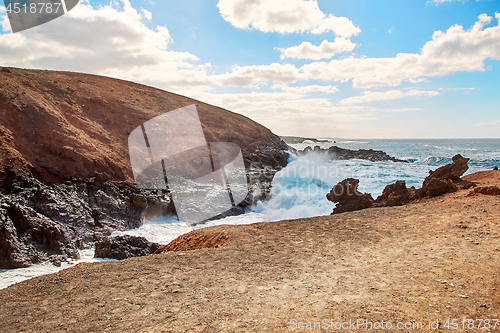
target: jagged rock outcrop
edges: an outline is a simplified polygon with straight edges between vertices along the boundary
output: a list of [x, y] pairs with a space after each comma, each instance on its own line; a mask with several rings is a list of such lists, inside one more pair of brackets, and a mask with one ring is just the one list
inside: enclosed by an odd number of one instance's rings
[[373, 199], [371, 195], [366, 193], [364, 195], [357, 190], [359, 182], [359, 179], [348, 178], [337, 184], [333, 187], [331, 191], [327, 195], [327, 199], [337, 204], [332, 213], [333, 214], [341, 213], [343, 212], [359, 210], [371, 207], [373, 204]]
[[160, 191], [148, 191], [139, 189], [127, 182], [106, 182], [98, 185], [94, 180], [77, 180], [63, 184], [46, 185], [27, 173], [13, 173], [3, 179], [0, 200], [0, 268], [12, 268], [25, 267], [47, 260], [57, 263], [68, 258], [78, 259], [78, 248], [91, 248], [95, 241], [106, 237], [116, 230], [122, 231], [139, 227], [146, 216], [151, 217], [171, 213], [173, 208], [167, 195]]
[[374, 204], [378, 206], [383, 206], [387, 207], [394, 206], [399, 206], [408, 203], [411, 199], [415, 192], [414, 188], [407, 189], [405, 181], [396, 181], [396, 183], [388, 185], [384, 188], [383, 193], [376, 199]]
[[[373, 207], [386, 207], [403, 205], [417, 199], [428, 197], [432, 197], [456, 191], [459, 189], [467, 189], [476, 185], [472, 182], [463, 180], [460, 178], [468, 169], [468, 163], [469, 159], [464, 158], [460, 155], [455, 155], [452, 160], [452, 163], [441, 167], [433, 171], [429, 171], [429, 176], [424, 180], [422, 188], [417, 190], [413, 187], [407, 189], [405, 181], [398, 181], [394, 184], [387, 185], [384, 189], [382, 194], [374, 200], [370, 194], [362, 194], [356, 190], [360, 180], [351, 178], [346, 179], [334, 186], [331, 191], [327, 195], [327, 199], [337, 204], [332, 213], [333, 214]], [[496, 189], [484, 189], [483, 192], [496, 193]]]
[[148, 255], [154, 253], [160, 246], [160, 244], [149, 242], [146, 238], [127, 235], [122, 235], [118, 236], [105, 238], [96, 243], [95, 253], [95, 257], [102, 258], [111, 258], [121, 260], [128, 258]]
[[429, 197], [436, 196], [456, 191], [460, 188], [468, 188], [474, 185], [472, 183], [464, 181], [460, 178], [468, 169], [468, 158], [464, 158], [459, 154], [452, 158], [452, 163], [441, 167], [433, 171], [429, 171], [429, 176], [426, 177], [421, 188], [415, 193], [415, 197], [420, 198], [428, 196]]
[[35, 211], [33, 208], [15, 203], [9, 204], [2, 202], [0, 209], [0, 268], [13, 268], [26, 267], [32, 264], [38, 263], [49, 260], [57, 264], [62, 261], [68, 258], [79, 259], [79, 253], [76, 247], [76, 243], [71, 239], [73, 234], [71, 230], [65, 225], [55, 222], [49, 218]]
[[366, 149], [354, 150], [346, 149], [335, 146], [330, 147], [329, 149], [324, 149], [316, 146], [314, 148], [308, 147], [303, 150], [298, 151], [298, 156], [303, 156], [308, 154], [312, 152], [317, 153], [326, 154], [330, 160], [338, 160], [361, 159], [368, 160], [373, 162], [382, 161], [386, 161], [401, 162], [406, 163], [409, 161], [400, 160], [390, 156], [382, 151], [377, 151], [372, 149], [364, 150]]

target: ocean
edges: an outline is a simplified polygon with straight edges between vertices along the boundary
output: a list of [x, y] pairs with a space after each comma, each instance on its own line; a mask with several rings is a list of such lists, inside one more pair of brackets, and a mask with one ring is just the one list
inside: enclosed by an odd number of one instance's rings
[[[326, 142], [317, 143], [308, 141], [290, 146], [298, 150], [316, 146], [327, 148], [333, 145], [351, 150], [366, 149], [381, 150], [392, 156], [411, 163], [383, 162], [372, 162], [364, 160], [336, 160], [329, 162], [323, 155], [315, 153], [300, 157], [290, 156], [288, 166], [275, 175], [270, 199], [247, 208], [245, 214], [212, 221], [194, 226], [178, 221], [175, 216], [157, 218], [147, 221], [140, 228], [123, 232], [115, 232], [114, 235], [125, 234], [141, 236], [161, 244], [167, 244], [177, 237], [192, 230], [215, 225], [229, 224], [236, 225], [327, 215], [331, 213], [335, 204], [326, 200], [326, 195], [335, 184], [346, 178], [356, 178], [360, 180], [358, 191], [371, 194], [375, 198], [381, 194], [386, 185], [391, 184], [398, 180], [404, 180], [408, 186], [420, 187], [428, 172], [451, 162], [453, 156], [460, 153], [463, 157], [470, 158], [468, 174], [500, 167], [500, 139], [436, 139], [414, 140], [349, 140], [330, 138], [325, 138]], [[9, 270], [0, 270], [0, 289], [17, 282], [70, 267], [80, 262], [101, 261], [92, 257], [92, 250], [84, 250], [82, 254], [82, 260], [65, 263], [59, 267], [48, 264], [35, 265], [28, 268]]]

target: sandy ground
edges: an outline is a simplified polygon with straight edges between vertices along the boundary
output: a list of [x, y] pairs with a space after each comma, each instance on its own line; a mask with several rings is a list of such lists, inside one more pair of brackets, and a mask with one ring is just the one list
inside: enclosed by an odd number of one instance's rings
[[[53, 274], [22, 282], [0, 291], [0, 330], [4, 332], [29, 331], [34, 332], [273, 332], [309, 330], [317, 321], [329, 332], [358, 332], [387, 331], [388, 321], [397, 332], [473, 332], [500, 331], [500, 323], [493, 329], [496, 319], [500, 319], [500, 196], [467, 196], [469, 189], [399, 207], [369, 209], [332, 216], [239, 226], [220, 226], [212, 228], [214, 232], [226, 231], [230, 239], [220, 248], [165, 253], [115, 262], [84, 264]], [[489, 185], [500, 185], [500, 171], [470, 176], [466, 179]], [[398, 323], [407, 324], [406, 329], [396, 330]]]

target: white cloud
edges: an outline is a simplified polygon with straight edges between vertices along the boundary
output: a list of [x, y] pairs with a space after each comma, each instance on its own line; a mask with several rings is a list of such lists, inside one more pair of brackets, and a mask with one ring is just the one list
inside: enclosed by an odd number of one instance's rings
[[282, 52], [281, 59], [289, 58], [304, 59], [318, 60], [323, 59], [327, 59], [331, 58], [335, 55], [344, 52], [351, 51], [358, 45], [347, 38], [341, 37], [336, 37], [334, 41], [330, 42], [326, 39], [318, 46], [314, 45], [309, 42], [304, 42], [297, 46], [286, 48], [276, 48]]
[[[0, 61], [2, 65], [31, 68], [63, 70], [100, 74], [134, 81], [174, 90], [180, 93], [186, 88], [197, 89], [201, 86], [206, 88], [210, 86], [206, 74], [206, 69], [210, 64], [197, 64], [199, 59], [191, 53], [169, 51], [168, 47], [173, 42], [167, 27], [157, 26], [152, 30], [143, 23], [152, 18], [151, 13], [146, 10], [138, 11], [131, 6], [128, 0], [112, 1], [109, 5], [94, 8], [87, 2], [81, 2], [74, 9], [64, 16], [40, 26], [18, 33], [0, 35]], [[3, 19], [2, 26], [9, 20]]]
[[330, 85], [323, 86], [319, 85], [314, 85], [300, 86], [292, 87], [281, 84], [279, 85], [273, 85], [272, 88], [276, 89], [280, 89], [286, 92], [292, 93], [298, 95], [296, 94], [318, 93], [324, 94], [331, 93], [335, 93], [339, 91], [338, 87]]
[[[246, 93], [236, 93], [214, 94], [206, 92], [200, 92], [196, 97], [210, 104], [223, 107], [232, 111], [243, 114], [271, 129], [278, 134], [308, 133], [312, 136], [320, 136], [347, 135], [344, 128], [345, 122], [372, 121], [378, 118], [362, 106], [334, 106], [330, 98], [314, 98], [307, 95], [304, 91], [315, 91], [314, 87], [294, 87], [283, 92], [261, 93], [254, 92]], [[301, 92], [297, 93], [293, 88], [297, 88]]]
[[7, 33], [11, 31], [11, 29], [10, 22], [9, 22], [5, 7], [0, 5], [0, 16], [1, 22], [0, 20], [0, 25], [2, 32]]
[[222, 17], [234, 26], [241, 29], [254, 29], [266, 32], [291, 33], [306, 33], [320, 34], [332, 31], [338, 36], [349, 37], [358, 34], [361, 30], [352, 23], [352, 21], [345, 17], [337, 17], [331, 14], [327, 15], [321, 11], [316, 0], [219, 0], [217, 6]]
[[[405, 82], [417, 83], [424, 81], [429, 77], [449, 75], [461, 71], [475, 72], [487, 70], [484, 61], [488, 59], [500, 60], [500, 25], [484, 28], [485, 24], [491, 22], [492, 17], [482, 13], [479, 19], [469, 30], [465, 30], [459, 25], [452, 26], [446, 32], [436, 31], [433, 35], [432, 39], [423, 46], [420, 53], [400, 53], [391, 58], [352, 57], [332, 60], [328, 62], [320, 61], [310, 63], [298, 68], [290, 64], [273, 63], [269, 65], [247, 66], [235, 66], [232, 71], [215, 77], [216, 83], [222, 86], [233, 86], [250, 87], [258, 82], [271, 81], [282, 83], [294, 83], [301, 80], [323, 80], [327, 82], [335, 81], [346, 82], [352, 80], [353, 86], [357, 88], [366, 88], [389, 86], [398, 86]], [[500, 13], [495, 13], [497, 21], [500, 17]]]
[[300, 74], [298, 69], [294, 65], [286, 64], [273, 63], [269, 65], [237, 66], [233, 67], [231, 72], [219, 75], [211, 76], [218, 85], [223, 86], [229, 86], [250, 87], [259, 82], [264, 81], [272, 81], [282, 83], [288, 83], [295, 82], [300, 79]]
[[149, 11], [143, 8], [141, 8], [141, 12], [146, 19], [150, 21], [152, 20], [152, 13]]
[[421, 108], [401, 108], [397, 109], [384, 109], [378, 110], [381, 112], [405, 112], [420, 111], [423, 109]]
[[[446, 32], [436, 31], [431, 40], [423, 46], [420, 53], [399, 53], [393, 58], [354, 58], [354, 57], [326, 62], [317, 62], [305, 65], [300, 69], [302, 78], [340, 81], [344, 82], [352, 79], [353, 87], [368, 88], [378, 86], [397, 86], [406, 81], [414, 82], [420, 80], [424, 77], [430, 77], [447, 75], [462, 71], [486, 71], [484, 60], [489, 59], [500, 60], [500, 28], [498, 24], [492, 27], [484, 28], [485, 24], [490, 22], [492, 17], [482, 13], [479, 19], [469, 30], [465, 30], [459, 25], [452, 26]], [[500, 19], [500, 13], [495, 13], [496, 18]]]
[[363, 92], [363, 96], [355, 96], [349, 97], [340, 101], [339, 104], [342, 105], [354, 104], [370, 102], [377, 101], [385, 101], [389, 100], [400, 99], [408, 97], [435, 96], [439, 95], [441, 93], [434, 91], [422, 91], [413, 89], [408, 91], [392, 90], [384, 92], [368, 91]]

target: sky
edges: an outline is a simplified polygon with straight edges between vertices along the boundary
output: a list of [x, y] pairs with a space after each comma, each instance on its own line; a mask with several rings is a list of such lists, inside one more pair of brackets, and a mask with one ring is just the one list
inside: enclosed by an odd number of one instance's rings
[[396, 138], [500, 138], [500, 0], [207, 0], [133, 0], [97, 1], [82, 1], [67, 14], [48, 23], [12, 34], [5, 7], [0, 6], [0, 66], [71, 71], [103, 75], [133, 81], [191, 97], [247, 116], [281, 135], [359, 139]]

